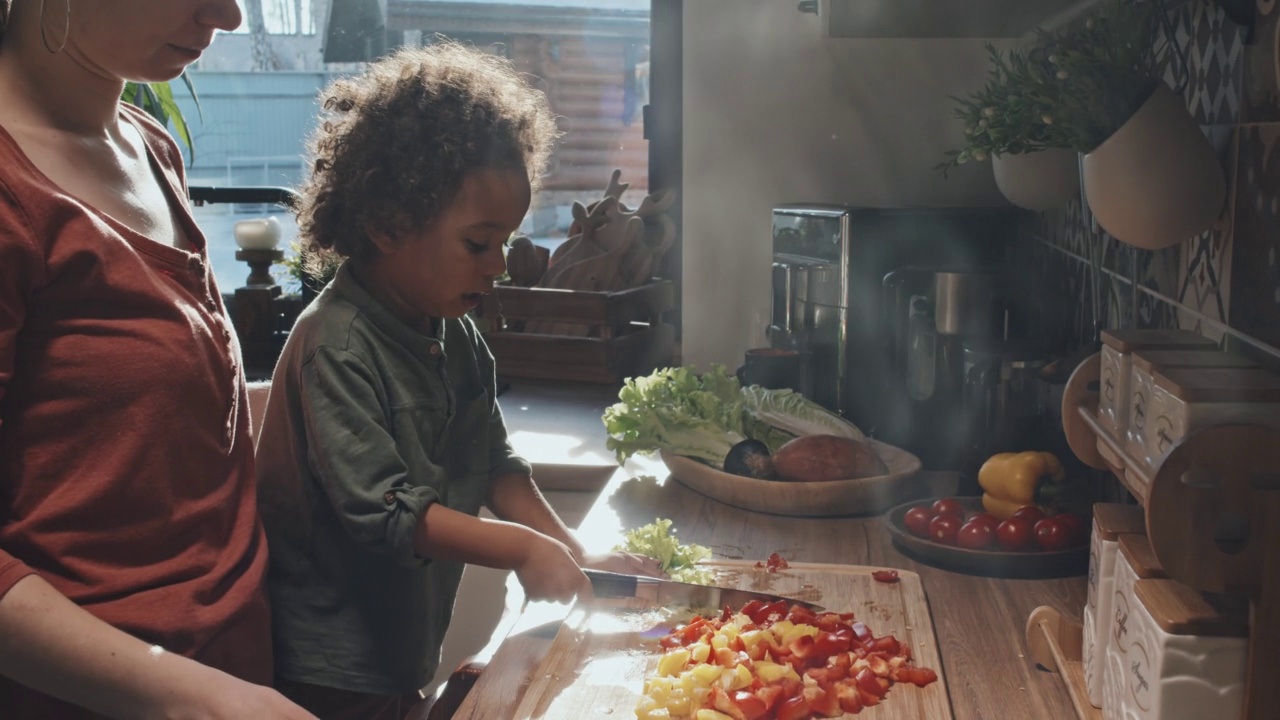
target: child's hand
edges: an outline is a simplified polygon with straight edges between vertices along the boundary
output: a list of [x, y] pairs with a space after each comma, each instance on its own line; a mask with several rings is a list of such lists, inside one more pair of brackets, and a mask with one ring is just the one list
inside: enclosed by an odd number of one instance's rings
[[531, 600], [554, 600], [560, 602], [570, 602], [576, 595], [585, 598], [592, 595], [590, 581], [582, 572], [568, 548], [562, 543], [548, 536], [533, 532], [536, 539], [532, 542], [524, 559], [515, 569], [519, 581]]
[[616, 551], [611, 553], [592, 555], [588, 555], [583, 559], [582, 567], [597, 570], [623, 574], [664, 578], [668, 577], [662, 570], [658, 560], [646, 556], [628, 552]]

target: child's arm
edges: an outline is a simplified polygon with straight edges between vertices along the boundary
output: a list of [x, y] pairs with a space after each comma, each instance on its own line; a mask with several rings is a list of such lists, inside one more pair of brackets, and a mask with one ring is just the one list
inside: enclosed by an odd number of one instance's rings
[[580, 569], [572, 551], [557, 539], [520, 524], [479, 518], [433, 503], [427, 509], [415, 528], [413, 540], [416, 553], [423, 557], [456, 561], [496, 568], [513, 569], [526, 592], [532, 599], [551, 599], [567, 602], [577, 595], [588, 598], [591, 593], [590, 583]]
[[499, 518], [525, 526], [558, 541], [568, 548], [577, 562], [583, 567], [621, 573], [654, 576], [662, 576], [658, 560], [624, 552], [614, 552], [602, 554], [588, 554], [574, 535], [568, 530], [555, 512], [547, 503], [529, 475], [518, 473], [507, 473], [494, 478], [489, 490], [488, 507]]

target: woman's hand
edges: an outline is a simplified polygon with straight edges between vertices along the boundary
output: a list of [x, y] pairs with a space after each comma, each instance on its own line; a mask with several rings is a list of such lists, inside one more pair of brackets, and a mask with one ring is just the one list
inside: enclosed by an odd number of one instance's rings
[[622, 574], [665, 578], [668, 576], [661, 569], [660, 564], [657, 560], [646, 556], [628, 552], [615, 551], [611, 553], [588, 555], [583, 558], [582, 567], [597, 570]]
[[570, 602], [576, 595], [582, 598], [591, 597], [591, 583], [581, 570], [567, 546], [557, 540], [541, 533], [531, 532], [533, 539], [524, 558], [514, 567], [517, 577], [528, 596], [534, 600], [554, 600], [560, 602]]

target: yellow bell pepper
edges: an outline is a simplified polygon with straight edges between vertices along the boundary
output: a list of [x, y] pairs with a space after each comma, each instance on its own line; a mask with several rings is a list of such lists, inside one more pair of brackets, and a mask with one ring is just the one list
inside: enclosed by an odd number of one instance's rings
[[1017, 453], [1002, 453], [994, 455], [985, 462], [978, 473], [979, 484], [984, 490], [982, 501], [985, 510], [1000, 519], [1006, 519], [1020, 508], [1031, 505], [1042, 506], [1052, 505], [1055, 496], [1064, 491], [1065, 470], [1054, 454], [1044, 452], [1028, 451]]

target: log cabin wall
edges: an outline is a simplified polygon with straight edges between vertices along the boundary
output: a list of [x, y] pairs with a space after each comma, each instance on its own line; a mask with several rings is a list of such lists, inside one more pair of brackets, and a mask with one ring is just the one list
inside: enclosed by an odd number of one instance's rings
[[520, 71], [527, 72], [546, 93], [564, 134], [558, 143], [542, 191], [535, 200], [533, 231], [569, 225], [564, 215], [573, 201], [594, 200], [604, 189], [614, 168], [623, 170], [623, 181], [632, 184], [624, 200], [635, 205], [648, 187], [648, 144], [643, 136], [642, 107], [646, 104], [649, 37], [649, 11], [560, 8], [481, 3], [392, 1], [388, 3], [388, 30], [406, 32], [406, 41], [428, 42], [438, 34], [506, 54]]

